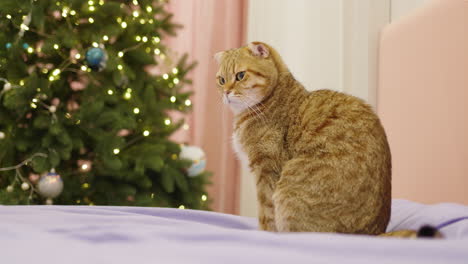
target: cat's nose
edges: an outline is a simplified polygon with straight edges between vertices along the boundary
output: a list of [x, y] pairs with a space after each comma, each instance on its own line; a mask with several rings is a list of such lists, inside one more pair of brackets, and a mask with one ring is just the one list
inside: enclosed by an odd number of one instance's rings
[[227, 90], [226, 92], [225, 90], [225, 95], [228, 96], [229, 96], [232, 91], [231, 90]]

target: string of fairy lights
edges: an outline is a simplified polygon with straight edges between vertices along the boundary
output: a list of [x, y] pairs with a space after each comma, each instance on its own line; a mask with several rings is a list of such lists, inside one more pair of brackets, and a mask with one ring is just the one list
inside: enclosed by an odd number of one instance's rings
[[[52, 47], [63, 59], [62, 63], [56, 67], [49, 65], [43, 65], [39, 72], [48, 75], [49, 85], [53, 82], [59, 80], [63, 72], [72, 71], [76, 72], [89, 73], [93, 71], [86, 63], [85, 48], [82, 48], [74, 54], [65, 54], [59, 43], [53, 43]], [[55, 19], [60, 19], [60, 17], [75, 25], [79, 25], [82, 23], [94, 24], [95, 20], [93, 13], [106, 3], [104, 0], [87, 0], [88, 17], [80, 16], [79, 12], [65, 5], [60, 1], [56, 1], [56, 6], [61, 7], [61, 11], [53, 14]], [[159, 46], [161, 41], [159, 36], [136, 35], [134, 38], [136, 44], [121, 50], [117, 52], [117, 56], [120, 60], [115, 67], [120, 71], [125, 71], [125, 66], [122, 60], [127, 52], [146, 44], [145, 52], [149, 54], [153, 54], [164, 60], [166, 56]], [[132, 10], [131, 19], [136, 20], [141, 24], [154, 24], [156, 20], [152, 17], [153, 7], [149, 5], [142, 8], [137, 0], [133, 0], [132, 2], [136, 10]], [[41, 88], [36, 88], [38, 94], [31, 100], [30, 105], [31, 109], [36, 109], [39, 107], [43, 107], [49, 111], [52, 116], [52, 122], [57, 120], [56, 113], [60, 103], [55, 103], [47, 104], [48, 97], [41, 92]], [[31, 0], [31, 11], [26, 15], [22, 15], [22, 21], [20, 25], [15, 25], [13, 15], [7, 13], [5, 16], [15, 27], [19, 28], [18, 36], [15, 42], [20, 41], [26, 32], [30, 31], [40, 35], [44, 33], [36, 31], [30, 27], [32, 9], [36, 0]], [[14, 167], [0, 168], [0, 172], [12, 169], [16, 170], [17, 173], [14, 181], [22, 181], [22, 190], [31, 190], [30, 200], [35, 189], [32, 184], [28, 184], [26, 179], [20, 174], [19, 170], [22, 166], [27, 165], [34, 158], [38, 156], [47, 155], [42, 153], [35, 153], [31, 157]], [[168, 82], [168, 86], [172, 88], [180, 83], [179, 74], [179, 69], [175, 67], [170, 71], [161, 75], [164, 81]], [[0, 78], [0, 82], [4, 83], [3, 88], [0, 92], [0, 99], [4, 93], [12, 89], [20, 89], [25, 86], [25, 80], [21, 80], [17, 83], [13, 83], [4, 78]], [[27, 43], [23, 43], [22, 47], [28, 55], [40, 55], [43, 51], [42, 43], [37, 43], [35, 47], [31, 46]], [[106, 34], [101, 37], [99, 43], [95, 41], [91, 43], [91, 47], [104, 49], [106, 43], [112, 42], [112, 36]], [[131, 87], [125, 87], [122, 96], [126, 100], [131, 100], [133, 91]], [[126, 29], [130, 24], [121, 17], [115, 19], [122, 29]], [[79, 165], [80, 172], [88, 172], [91, 168], [90, 162]], [[140, 132], [143, 137], [147, 137], [151, 135], [151, 131], [147, 128]], [[119, 155], [123, 149], [114, 147], [111, 152], [115, 155]], [[132, 109], [133, 114], [138, 115], [141, 111], [139, 107], [135, 105]], [[164, 124], [169, 127], [172, 123], [171, 117], [164, 118]], [[168, 98], [171, 103], [176, 103], [178, 99], [174, 94]], [[109, 89], [106, 92], [108, 96], [113, 96], [117, 95], [116, 91]], [[188, 107], [192, 104], [190, 99], [186, 99], [183, 104]], [[90, 188], [90, 184], [86, 182], [82, 184], [82, 188], [86, 189]], [[0, 130], [0, 140], [4, 139], [7, 135]], [[94, 203], [85, 197], [83, 201], [90, 205]], [[64, 117], [71, 119], [72, 113], [66, 112]], [[13, 43], [8, 43], [4, 46], [8, 49], [12, 48]], [[182, 127], [185, 131], [189, 129], [189, 125], [185, 123]], [[202, 195], [200, 200], [205, 201], [208, 199], [206, 195]], [[74, 124], [79, 125], [82, 120], [76, 120]], [[6, 190], [11, 191], [13, 187], [9, 185]], [[178, 209], [184, 209], [185, 205], [180, 205]], [[150, 198], [154, 198], [155, 194], [153, 192]], [[80, 204], [82, 200], [77, 200], [76, 203]], [[171, 158], [177, 158], [177, 155]]]

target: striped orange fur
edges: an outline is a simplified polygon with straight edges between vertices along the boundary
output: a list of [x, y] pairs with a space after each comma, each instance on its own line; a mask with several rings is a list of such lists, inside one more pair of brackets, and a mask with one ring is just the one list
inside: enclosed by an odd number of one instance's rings
[[218, 53], [215, 57], [220, 65], [216, 79], [225, 103], [229, 105], [235, 114], [235, 128], [233, 136], [233, 144], [240, 158], [246, 162], [256, 178], [257, 195], [259, 206], [259, 223], [262, 230], [283, 232], [294, 231], [331, 232], [365, 234], [379, 234], [384, 233], [389, 220], [391, 201], [391, 155], [384, 130], [378, 118], [370, 106], [360, 99], [343, 93], [328, 90], [308, 91], [295, 79], [276, 51], [266, 43], [254, 42], [247, 46]]

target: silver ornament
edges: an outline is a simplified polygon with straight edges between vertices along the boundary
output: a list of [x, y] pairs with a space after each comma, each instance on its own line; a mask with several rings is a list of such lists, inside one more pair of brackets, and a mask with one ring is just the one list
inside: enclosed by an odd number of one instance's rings
[[56, 197], [62, 192], [63, 188], [63, 182], [59, 174], [51, 172], [44, 175], [42, 176], [37, 185], [38, 191], [41, 195], [47, 198], [54, 198]]
[[188, 168], [187, 169], [187, 173], [189, 177], [194, 177], [198, 176], [202, 173], [204, 172], [206, 165], [206, 156], [204, 152], [201, 148], [194, 146], [182, 146], [181, 149], [180, 158], [183, 159], [191, 160], [192, 161], [192, 165]]
[[55, 113], [57, 109], [57, 107], [53, 105], [49, 107], [49, 111], [52, 113]]
[[22, 190], [26, 191], [27, 190], [28, 190], [30, 186], [29, 185], [27, 182], [23, 182], [21, 186]]
[[5, 82], [3, 89], [6, 91], [10, 90], [12, 88], [11, 83], [7, 82], [6, 84]]

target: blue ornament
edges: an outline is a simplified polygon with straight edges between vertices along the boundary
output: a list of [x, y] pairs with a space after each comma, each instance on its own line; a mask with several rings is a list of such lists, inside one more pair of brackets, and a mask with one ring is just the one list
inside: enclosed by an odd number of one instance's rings
[[90, 48], [86, 53], [86, 60], [88, 65], [92, 70], [99, 71], [106, 67], [107, 60], [108, 58], [107, 54], [105, 50], [101, 48], [93, 47], [95, 48]]
[[24, 49], [28, 49], [29, 45], [27, 43], [23, 43], [23, 45], [22, 45]]
[[10, 43], [8, 43], [5, 45], [7, 49], [11, 48], [12, 46], [12, 44]]

